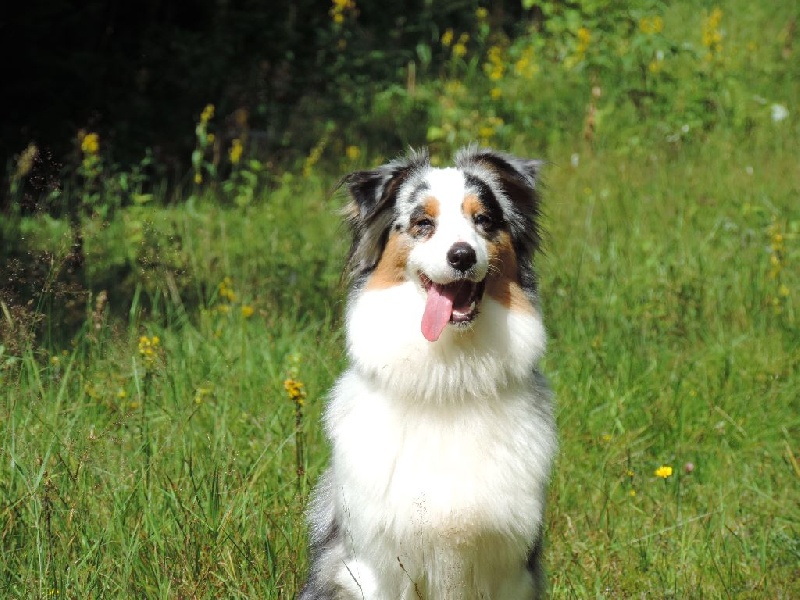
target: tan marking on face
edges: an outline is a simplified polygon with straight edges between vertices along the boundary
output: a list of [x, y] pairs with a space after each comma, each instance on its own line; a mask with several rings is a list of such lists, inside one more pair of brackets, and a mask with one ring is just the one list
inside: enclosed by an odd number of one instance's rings
[[489, 272], [486, 279], [486, 292], [502, 305], [511, 310], [519, 312], [533, 314], [535, 310], [529, 299], [517, 281], [517, 262], [510, 235], [504, 231], [500, 231], [495, 240], [489, 243]]
[[462, 212], [471, 219], [475, 217], [475, 215], [482, 213], [484, 208], [478, 197], [472, 193], [464, 197], [462, 204]]
[[406, 281], [405, 267], [411, 248], [406, 236], [397, 232], [393, 231], [389, 236], [385, 247], [377, 266], [367, 280], [366, 289], [371, 290], [384, 289], [398, 285]]
[[424, 210], [426, 214], [430, 217], [435, 219], [439, 216], [440, 212], [440, 205], [438, 199], [433, 196], [429, 196], [424, 200], [423, 205]]

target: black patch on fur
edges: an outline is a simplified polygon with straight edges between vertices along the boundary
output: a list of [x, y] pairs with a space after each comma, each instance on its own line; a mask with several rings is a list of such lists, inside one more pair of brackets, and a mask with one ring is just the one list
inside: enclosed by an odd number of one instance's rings
[[537, 189], [537, 181], [542, 162], [534, 160], [524, 159], [488, 150], [473, 147], [460, 151], [456, 158], [456, 166], [464, 170], [468, 177], [472, 176], [480, 180], [479, 176], [474, 173], [475, 167], [491, 171], [504, 196], [512, 203], [513, 213], [505, 216], [511, 234], [513, 246], [518, 259], [518, 278], [522, 287], [534, 296], [537, 284], [533, 264], [533, 253], [540, 248], [540, 235], [538, 227], [538, 221], [540, 213], [540, 201]]
[[546, 597], [547, 585], [543, 561], [543, 555], [544, 537], [541, 531], [533, 544], [526, 560], [526, 568], [532, 576], [534, 587], [534, 594], [533, 599], [538, 600]]
[[412, 200], [417, 200], [422, 194], [430, 189], [430, 185], [426, 181], [422, 181], [415, 187], [410, 196]]
[[329, 581], [324, 580], [321, 573], [315, 568], [327, 549], [341, 542], [340, 537], [340, 527], [338, 521], [334, 519], [329, 523], [324, 535], [317, 539], [313, 539], [310, 548], [310, 555], [311, 569], [308, 578], [299, 595], [297, 600], [336, 600], [337, 592]]
[[410, 215], [410, 224], [413, 225], [417, 221], [424, 218], [431, 218], [426, 212], [424, 205], [418, 204], [412, 211]]
[[475, 191], [484, 209], [492, 224], [488, 231], [491, 232], [506, 226], [505, 216], [501, 206], [490, 186], [486, 181], [471, 173], [465, 173], [465, 183], [468, 188]]

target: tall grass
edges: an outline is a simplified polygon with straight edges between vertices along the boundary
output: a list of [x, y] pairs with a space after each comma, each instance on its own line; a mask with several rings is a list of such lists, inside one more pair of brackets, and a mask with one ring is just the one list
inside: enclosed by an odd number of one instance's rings
[[[800, 343], [797, 314], [800, 214], [798, 179], [786, 176], [796, 168], [797, 142], [793, 132], [774, 129], [743, 147], [718, 134], [704, 145], [651, 153], [632, 159], [613, 152], [564, 147], [552, 157], [546, 176], [546, 253], [537, 260], [551, 342], [545, 368], [557, 392], [561, 450], [551, 489], [547, 554], [554, 597], [796, 597], [798, 592], [800, 461]], [[318, 418], [324, 394], [343, 365], [338, 270], [346, 248], [333, 206], [314, 184], [275, 196], [265, 209], [186, 211], [177, 216], [193, 259], [226, 284], [204, 290], [203, 310], [190, 312], [163, 296], [150, 299], [150, 309], [132, 306], [127, 322], [91, 313], [72, 345], [3, 357], [0, 484], [0, 594], [9, 598], [83, 597], [293, 597], [305, 567], [304, 503], [326, 455]], [[300, 430], [295, 428], [296, 406], [283, 387], [291, 373], [307, 390]], [[149, 356], [141, 347], [141, 336], [159, 341]], [[297, 466], [297, 441], [305, 441], [305, 464]], [[653, 475], [662, 464], [674, 470], [666, 480]]]
[[[798, 469], [800, 345], [797, 311], [800, 180], [782, 177], [797, 166], [781, 132], [772, 132], [748, 148], [731, 147], [728, 140], [718, 139], [670, 158], [655, 154], [635, 163], [603, 155], [553, 172], [549, 210], [550, 252], [540, 265], [545, 274], [544, 293], [552, 340], [546, 368], [557, 390], [563, 448], [553, 484], [550, 523], [551, 572], [555, 597], [793, 597], [798, 594], [800, 473]], [[661, 464], [673, 467], [673, 475], [664, 481], [653, 474]], [[773, 267], [777, 241], [784, 239], [780, 272]]]

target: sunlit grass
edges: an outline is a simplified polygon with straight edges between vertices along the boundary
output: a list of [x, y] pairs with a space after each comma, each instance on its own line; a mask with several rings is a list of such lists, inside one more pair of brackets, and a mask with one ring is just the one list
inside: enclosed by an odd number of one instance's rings
[[[800, 211], [797, 181], [787, 177], [791, 140], [766, 139], [750, 152], [730, 145], [721, 135], [702, 148], [656, 151], [636, 159], [564, 146], [546, 170], [546, 252], [537, 261], [551, 342], [545, 368], [557, 392], [561, 449], [551, 488], [547, 554], [554, 597], [794, 597], [797, 593], [800, 408], [798, 400], [800, 353], [796, 290], [800, 288]], [[334, 206], [314, 186], [294, 188], [262, 209], [170, 211], [167, 218], [178, 221], [192, 261], [205, 267], [202, 308], [187, 311], [164, 295], [149, 299], [149, 309], [131, 307], [128, 322], [91, 316], [71, 345], [25, 353], [2, 371], [2, 484], [0, 488], [2, 595], [13, 597], [292, 597], [306, 568], [302, 507], [326, 457], [319, 418], [323, 395], [343, 365], [338, 274], [345, 248]], [[780, 273], [774, 273], [775, 236], [780, 235]], [[575, 149], [583, 154], [574, 167], [570, 157]]]

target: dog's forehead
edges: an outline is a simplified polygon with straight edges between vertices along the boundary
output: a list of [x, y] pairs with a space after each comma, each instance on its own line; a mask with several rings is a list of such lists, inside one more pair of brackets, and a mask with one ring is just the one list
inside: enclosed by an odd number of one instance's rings
[[460, 205], [463, 200], [465, 193], [465, 179], [463, 171], [453, 168], [446, 168], [442, 169], [430, 169], [426, 175], [425, 180], [428, 185], [428, 195], [433, 197], [443, 204]]
[[470, 194], [479, 195], [479, 190], [472, 184], [471, 178], [459, 169], [451, 167], [447, 168], [430, 168], [420, 173], [417, 178], [407, 183], [405, 193], [401, 195], [401, 200], [398, 204], [398, 218], [409, 217], [416, 207], [424, 205], [436, 204], [440, 212], [462, 211], [465, 198]]

